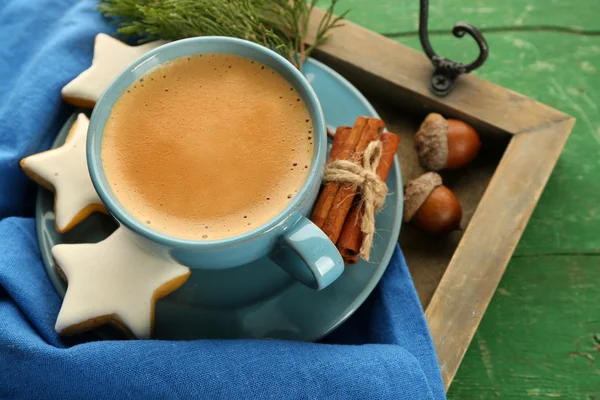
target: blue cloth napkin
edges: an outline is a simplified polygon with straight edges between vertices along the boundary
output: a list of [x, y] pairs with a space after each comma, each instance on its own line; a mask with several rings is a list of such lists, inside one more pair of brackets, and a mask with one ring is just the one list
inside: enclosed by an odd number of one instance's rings
[[267, 340], [204, 340], [180, 342], [154, 341], [62, 341], [53, 328], [61, 303], [41, 264], [33, 215], [36, 185], [29, 181], [18, 168], [21, 157], [47, 149], [72, 109], [61, 101], [60, 88], [91, 64], [94, 36], [99, 32], [113, 33], [112, 28], [94, 11], [95, 1], [53, 0], [1, 0], [0, 5], [0, 399], [204, 398], [212, 399], [441, 399], [445, 396], [436, 357], [417, 296], [401, 252], [397, 249], [382, 281], [364, 305], [342, 326], [320, 344]]

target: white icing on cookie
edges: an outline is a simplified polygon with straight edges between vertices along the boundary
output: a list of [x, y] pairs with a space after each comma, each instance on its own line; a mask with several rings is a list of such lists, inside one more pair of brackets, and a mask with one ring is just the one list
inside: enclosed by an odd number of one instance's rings
[[30, 156], [22, 160], [23, 168], [52, 185], [55, 191], [55, 217], [57, 230], [62, 233], [68, 228], [81, 211], [94, 205], [97, 210], [102, 204], [92, 183], [89, 173], [86, 160], [86, 144], [89, 121], [85, 114], [79, 114], [66, 143], [60, 147]]
[[130, 46], [106, 34], [100, 33], [95, 38], [93, 59], [90, 68], [84, 71], [65, 86], [63, 88], [61, 93], [63, 98], [69, 102], [82, 106], [87, 103], [89, 105], [94, 104], [103, 92], [116, 77], [129, 65], [134, 61], [149, 51], [168, 42], [164, 41], [156, 41], [137, 46]]
[[[121, 226], [113, 234], [103, 241], [95, 244], [63, 244], [55, 246], [52, 251], [56, 263], [64, 273], [68, 282], [67, 291], [55, 325], [55, 330], [59, 333], [70, 327], [101, 316], [116, 315], [132, 332], [137, 338], [144, 339], [149, 338], [152, 332], [155, 302], [155, 292], [161, 288], [163, 296], [179, 288], [185, 281], [191, 272], [188, 268], [172, 261], [160, 258], [139, 246], [135, 241], [132, 233]], [[170, 283], [171, 287], [164, 293]], [[178, 279], [177, 283], [171, 282]]]

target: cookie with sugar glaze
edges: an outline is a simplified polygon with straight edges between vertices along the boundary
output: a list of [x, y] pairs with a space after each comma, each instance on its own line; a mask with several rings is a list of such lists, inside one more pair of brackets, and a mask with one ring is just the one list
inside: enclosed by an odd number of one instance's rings
[[60, 147], [29, 156], [21, 160], [20, 165], [26, 175], [39, 184], [55, 193], [55, 216], [56, 230], [60, 233], [65, 233], [92, 213], [97, 212], [107, 213], [106, 209], [93, 186], [88, 170], [86, 158], [86, 143], [89, 120], [85, 114], [79, 114], [76, 121], [71, 128], [64, 144]]
[[94, 46], [94, 53], [92, 61], [92, 65], [63, 87], [61, 94], [64, 101], [75, 106], [86, 108], [93, 108], [100, 96], [113, 80], [129, 65], [134, 61], [151, 50], [168, 42], [160, 40], [136, 46], [130, 46], [104, 33], [100, 33], [95, 37]]
[[110, 324], [128, 335], [141, 339], [151, 338], [154, 329], [155, 309], [155, 302], [181, 287], [190, 275], [189, 268], [168, 259], [159, 257], [139, 245], [135, 240], [132, 233], [124, 227], [120, 227], [103, 241], [93, 244], [61, 244], [53, 247], [52, 253], [58, 267], [58, 272], [68, 284], [66, 293], [54, 328], [59, 335], [67, 336], [81, 333], [105, 324]]

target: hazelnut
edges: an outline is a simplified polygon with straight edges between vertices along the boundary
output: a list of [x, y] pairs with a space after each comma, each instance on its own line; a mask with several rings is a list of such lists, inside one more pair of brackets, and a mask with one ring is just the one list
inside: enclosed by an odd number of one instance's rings
[[462, 216], [462, 209], [459, 201], [452, 191], [442, 184], [442, 179], [436, 172], [429, 172], [409, 182], [405, 189], [404, 203], [405, 201], [403, 218], [404, 222], [411, 222], [423, 230], [433, 234], [444, 234], [459, 229]]
[[455, 169], [463, 167], [469, 164], [477, 155], [481, 146], [481, 142], [478, 134], [471, 126], [460, 120], [450, 119], [446, 120], [441, 114], [431, 113], [425, 119], [421, 125], [415, 137], [416, 143], [416, 149], [422, 166], [430, 170], [438, 171], [444, 169]]

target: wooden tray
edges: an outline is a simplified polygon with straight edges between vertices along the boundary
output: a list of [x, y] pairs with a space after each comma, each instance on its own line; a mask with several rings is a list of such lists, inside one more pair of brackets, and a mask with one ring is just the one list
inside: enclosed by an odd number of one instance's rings
[[[475, 163], [464, 170], [443, 174], [445, 184], [457, 194], [463, 207], [462, 232], [456, 232], [444, 238], [429, 236], [408, 225], [403, 226], [399, 241], [407, 261], [422, 304], [436, 349], [446, 389], [450, 386], [462, 359], [491, 299], [575, 122], [575, 118], [507, 89], [471, 75], [460, 76], [453, 92], [445, 98], [436, 97], [428, 90], [433, 67], [425, 55], [357, 25], [346, 21], [342, 27], [335, 30], [328, 41], [314, 56], [342, 74], [367, 96], [386, 122], [389, 129], [403, 137], [398, 151], [404, 183], [422, 173], [413, 146], [413, 137], [426, 114], [436, 111], [448, 117], [461, 119], [471, 124], [482, 136], [482, 150]], [[314, 34], [323, 13], [316, 9], [312, 16], [310, 33]]]

